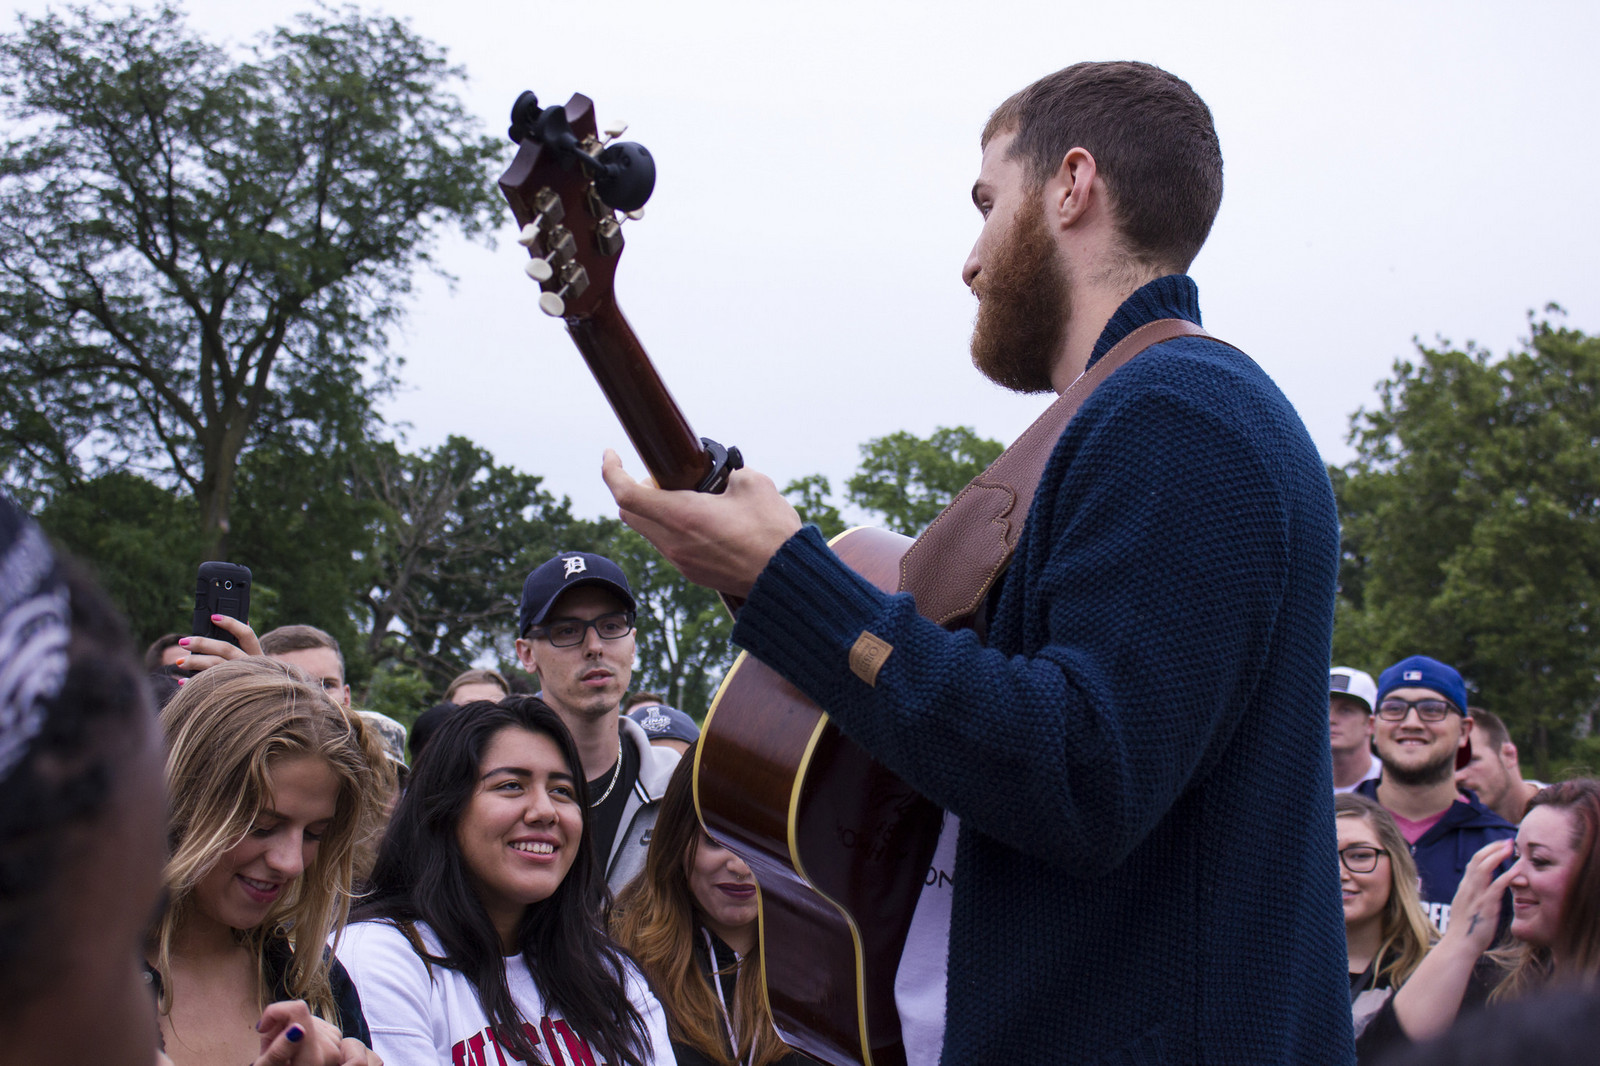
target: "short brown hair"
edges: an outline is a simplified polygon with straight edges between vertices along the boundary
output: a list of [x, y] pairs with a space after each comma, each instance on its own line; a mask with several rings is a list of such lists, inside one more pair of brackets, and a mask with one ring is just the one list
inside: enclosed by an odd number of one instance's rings
[[1471, 707], [1468, 712], [1474, 723], [1474, 734], [1481, 737], [1486, 746], [1490, 748], [1497, 757], [1503, 745], [1511, 742], [1508, 730], [1501, 719], [1493, 713], [1478, 707]]
[[339, 659], [341, 680], [345, 677], [345, 663], [338, 641], [330, 634], [316, 627], [308, 625], [286, 625], [274, 629], [260, 636], [259, 640], [263, 654], [270, 657], [286, 652], [319, 648], [330, 648]]
[[444, 695], [445, 702], [454, 702], [453, 697], [460, 688], [469, 684], [490, 684], [499, 687], [504, 694], [510, 695], [510, 685], [502, 674], [492, 669], [470, 669], [457, 675], [450, 683]]
[[1205, 241], [1219, 208], [1223, 187], [1223, 167], [1220, 147], [1210, 111], [1188, 83], [1152, 65], [1138, 62], [1085, 62], [1052, 73], [1010, 97], [992, 113], [980, 141], [985, 147], [994, 136], [1014, 130], [1017, 136], [1007, 155], [1022, 160], [1030, 187], [1037, 189], [1056, 173], [1068, 151], [1079, 146], [1091, 153], [1111, 195], [1113, 213], [1130, 256], [1144, 264], [1185, 272]]

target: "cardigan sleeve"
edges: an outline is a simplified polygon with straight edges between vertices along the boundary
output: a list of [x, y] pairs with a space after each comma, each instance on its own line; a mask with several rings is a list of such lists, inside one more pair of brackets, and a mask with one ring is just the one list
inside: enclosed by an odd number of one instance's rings
[[[911, 596], [885, 594], [848, 569], [810, 527], [791, 537], [762, 572], [736, 622], [732, 639], [802, 689], [849, 735], [922, 794], [954, 813], [969, 827], [1072, 873], [1102, 870], [1126, 857], [1164, 816], [1189, 782], [1224, 747], [1263, 670], [1289, 567], [1288, 514], [1280, 479], [1251, 430], [1176, 389], [1139, 386], [1098, 407], [1094, 396], [1058, 443], [1044, 477], [991, 628], [991, 648], [969, 631], [950, 632], [917, 615]], [[872, 685], [851, 673], [850, 649], [864, 632], [892, 646]]]

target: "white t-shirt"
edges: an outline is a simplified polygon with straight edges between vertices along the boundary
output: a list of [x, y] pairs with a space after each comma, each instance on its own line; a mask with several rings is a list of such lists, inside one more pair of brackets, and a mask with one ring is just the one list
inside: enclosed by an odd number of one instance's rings
[[[352, 924], [344, 932], [337, 954], [356, 986], [372, 1038], [372, 1049], [390, 1066], [512, 1066], [517, 1060], [498, 1044], [472, 985], [461, 972], [435, 965], [430, 971], [401, 931], [386, 922], [369, 921]], [[599, 1054], [558, 1015], [549, 1014], [525, 961], [520, 955], [506, 959], [510, 995], [543, 1061], [559, 1066], [603, 1066]], [[632, 964], [628, 965], [628, 998], [644, 1019], [653, 1047], [646, 1061], [654, 1066], [673, 1066], [674, 1060], [663, 1009]], [[416, 929], [426, 949], [435, 955], [444, 953], [430, 926], [418, 922]]]
[[1348, 786], [1341, 787], [1335, 786], [1333, 790], [1335, 794], [1351, 792], [1364, 782], [1368, 780], [1378, 779], [1381, 775], [1382, 769], [1382, 762], [1373, 754], [1368, 769], [1362, 779]]
[[908, 1066], [936, 1066], [941, 1058], [945, 1026], [947, 973], [953, 881], [960, 819], [945, 811], [938, 847], [915, 909], [895, 978], [895, 996]]

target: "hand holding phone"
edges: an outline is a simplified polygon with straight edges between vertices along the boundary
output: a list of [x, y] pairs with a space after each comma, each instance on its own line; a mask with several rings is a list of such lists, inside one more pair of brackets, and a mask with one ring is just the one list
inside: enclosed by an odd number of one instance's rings
[[187, 654], [179, 664], [185, 671], [196, 672], [232, 659], [262, 654], [256, 635], [247, 622], [251, 573], [247, 567], [223, 562], [205, 562], [199, 567], [192, 627], [194, 635], [178, 641]]

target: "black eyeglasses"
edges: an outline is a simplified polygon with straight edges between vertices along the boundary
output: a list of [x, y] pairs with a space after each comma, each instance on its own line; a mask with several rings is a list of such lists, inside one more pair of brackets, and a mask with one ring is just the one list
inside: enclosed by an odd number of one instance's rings
[[561, 619], [544, 626], [531, 626], [527, 632], [529, 637], [548, 640], [553, 647], [565, 647], [576, 646], [584, 641], [587, 631], [592, 627], [602, 640], [615, 641], [627, 635], [634, 629], [635, 617], [634, 612], [617, 612], [603, 615], [591, 620], [571, 619]]
[[1387, 721], [1398, 722], [1405, 720], [1411, 709], [1415, 708], [1419, 719], [1424, 722], [1439, 722], [1452, 712], [1460, 713], [1450, 702], [1437, 698], [1427, 698], [1416, 700], [1407, 700], [1395, 697], [1391, 697], [1380, 701], [1376, 712], [1379, 718]]
[[1375, 870], [1379, 857], [1388, 854], [1386, 850], [1368, 845], [1350, 845], [1338, 851], [1339, 859], [1351, 873], [1369, 873]]

